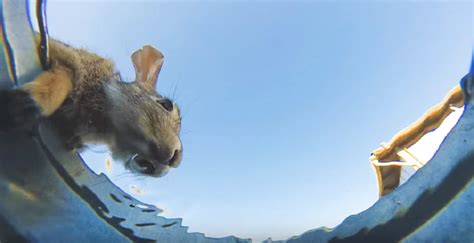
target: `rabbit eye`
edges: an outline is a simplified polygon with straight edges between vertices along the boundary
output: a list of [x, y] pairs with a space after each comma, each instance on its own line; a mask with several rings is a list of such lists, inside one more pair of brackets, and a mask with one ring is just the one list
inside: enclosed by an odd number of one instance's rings
[[166, 98], [165, 99], [159, 100], [158, 101], [159, 104], [165, 109], [170, 112], [173, 111], [174, 106], [171, 100], [170, 100]]

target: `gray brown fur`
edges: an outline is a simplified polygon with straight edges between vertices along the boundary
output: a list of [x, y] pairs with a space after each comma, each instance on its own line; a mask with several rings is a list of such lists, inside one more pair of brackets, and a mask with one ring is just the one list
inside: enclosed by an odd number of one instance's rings
[[[156, 79], [161, 68], [162, 60], [162, 53], [150, 46], [145, 46], [143, 50], [136, 51], [145, 63], [147, 68], [159, 66], [155, 74], [155, 80], [136, 80], [132, 82], [123, 82], [115, 68], [112, 61], [82, 49], [74, 48], [50, 38], [50, 59], [53, 70], [59, 67], [69, 71], [72, 78], [72, 90], [59, 108], [47, 118], [51, 121], [58, 130], [68, 149], [80, 149], [84, 144], [101, 143], [109, 146], [115, 159], [123, 161], [126, 167], [134, 172], [157, 177], [162, 176], [172, 167], [177, 167], [180, 163], [182, 156], [182, 145], [179, 137], [181, 122], [179, 109], [175, 103], [157, 93], [155, 89]], [[150, 69], [143, 70], [143, 66], [138, 68], [134, 60], [137, 72], [151, 72]]]

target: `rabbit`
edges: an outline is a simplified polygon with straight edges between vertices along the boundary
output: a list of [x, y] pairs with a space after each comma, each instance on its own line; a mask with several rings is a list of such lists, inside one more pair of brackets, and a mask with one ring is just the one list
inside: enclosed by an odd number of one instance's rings
[[73, 151], [82, 151], [85, 144], [106, 144], [110, 149], [114, 160], [122, 161], [127, 169], [137, 174], [155, 177], [162, 177], [172, 168], [177, 168], [182, 161], [183, 147], [180, 139], [181, 119], [180, 110], [177, 104], [168, 98], [156, 92], [157, 79], [163, 64], [163, 54], [157, 49], [147, 44], [131, 55], [136, 74], [134, 82], [124, 82], [111, 61], [84, 49], [75, 48], [53, 38], [49, 38], [49, 48], [50, 68], [39, 75], [32, 81], [15, 89], [0, 92], [0, 109], [5, 115], [0, 118], [0, 126], [6, 130], [26, 130], [42, 120], [48, 120], [57, 131], [66, 149]]

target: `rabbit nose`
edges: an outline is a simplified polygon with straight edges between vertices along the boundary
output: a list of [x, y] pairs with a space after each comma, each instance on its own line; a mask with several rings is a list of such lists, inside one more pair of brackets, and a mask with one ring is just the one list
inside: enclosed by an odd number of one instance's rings
[[174, 167], [172, 168], [176, 168], [180, 165], [182, 158], [182, 149], [176, 149], [173, 154], [171, 158], [168, 162], [169, 166]]
[[175, 168], [179, 166], [182, 159], [182, 145], [179, 139], [177, 139], [173, 142], [169, 143], [166, 145], [162, 146], [154, 144], [150, 144], [150, 150], [152, 155], [153, 161], [157, 163]]
[[165, 164], [171, 167], [176, 168], [180, 165], [182, 158], [182, 153], [183, 149], [182, 148], [182, 144], [179, 138], [175, 140], [174, 143], [171, 143], [167, 150], [168, 155], [166, 161], [165, 159]]

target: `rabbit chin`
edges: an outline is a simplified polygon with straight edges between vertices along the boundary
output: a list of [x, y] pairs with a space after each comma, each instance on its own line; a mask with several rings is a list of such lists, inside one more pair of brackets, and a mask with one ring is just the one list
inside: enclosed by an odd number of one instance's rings
[[143, 172], [139, 165], [138, 165], [130, 159], [134, 156], [132, 155], [128, 155], [117, 153], [112, 153], [112, 159], [119, 162], [123, 164], [125, 168], [135, 174], [143, 176], [153, 177], [157, 178], [165, 176], [170, 170], [171, 168], [173, 168], [168, 165], [162, 164], [163, 163], [154, 162], [155, 168], [155, 170], [153, 174], [147, 174], [143, 173]]
[[153, 177], [157, 178], [165, 176], [169, 171], [171, 167], [167, 165], [159, 163], [157, 163], [155, 164], [156, 168], [153, 174], [145, 174], [140, 171], [136, 166], [131, 165], [129, 168], [132, 172], [137, 174], [146, 176]]
[[165, 176], [169, 171], [172, 168], [169, 166], [161, 163], [155, 162], [154, 161], [155, 169], [153, 173], [154, 174], [147, 174], [143, 173], [143, 169], [137, 164], [132, 160], [128, 160], [125, 164], [125, 168], [138, 175], [146, 176], [150, 177], [154, 177], [156, 178]]
[[155, 171], [154, 175], [151, 176], [155, 177], [156, 177], [156, 178], [165, 176], [169, 172], [171, 167], [167, 165], [161, 164], [160, 163], [157, 167], [156, 171]]

